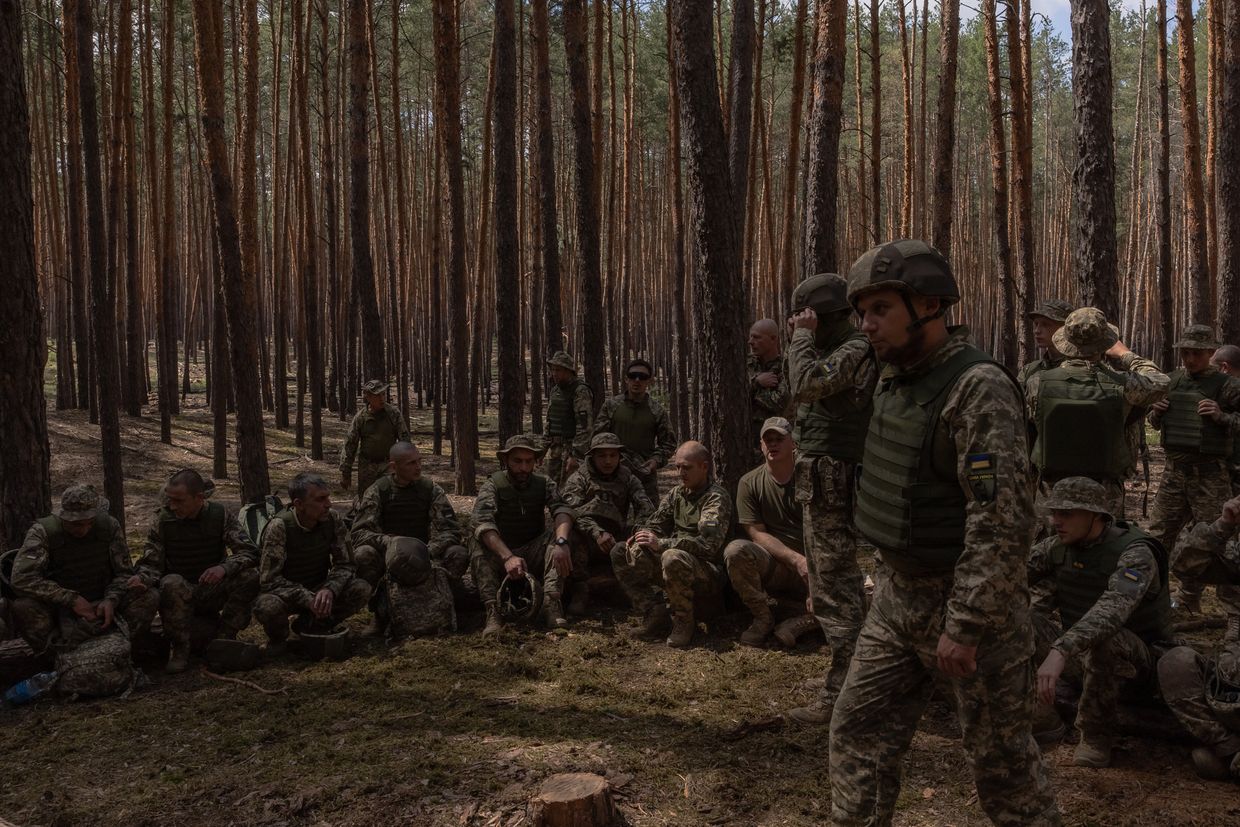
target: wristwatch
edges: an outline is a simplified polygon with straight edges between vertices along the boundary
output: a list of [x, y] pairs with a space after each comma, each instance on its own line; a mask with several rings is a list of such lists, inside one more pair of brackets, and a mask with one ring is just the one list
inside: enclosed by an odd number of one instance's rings
[[559, 546], [565, 546], [569, 544], [568, 539], [561, 537], [557, 537], [554, 542], [554, 545]]

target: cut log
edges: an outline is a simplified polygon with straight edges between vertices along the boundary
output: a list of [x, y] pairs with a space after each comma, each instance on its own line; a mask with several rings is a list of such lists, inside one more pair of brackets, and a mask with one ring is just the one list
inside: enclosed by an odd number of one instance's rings
[[585, 773], [566, 773], [552, 776], [544, 782], [538, 795], [531, 799], [528, 810], [529, 818], [535, 827], [612, 827], [623, 823], [613, 801], [608, 781], [600, 775]]

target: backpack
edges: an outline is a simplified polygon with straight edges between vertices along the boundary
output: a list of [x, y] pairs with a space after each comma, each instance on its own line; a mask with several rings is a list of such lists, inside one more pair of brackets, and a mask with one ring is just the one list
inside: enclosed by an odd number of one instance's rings
[[132, 663], [130, 641], [121, 621], [116, 630], [87, 640], [71, 649], [58, 653], [55, 659], [55, 670], [58, 676], [55, 686], [56, 692], [63, 696], [104, 697], [119, 694], [134, 685], [139, 674]]
[[249, 503], [242, 507], [238, 513], [238, 520], [244, 530], [254, 544], [261, 547], [263, 533], [267, 525], [276, 514], [282, 511], [284, 507], [279, 497], [272, 495], [266, 495], [260, 500]]
[[396, 640], [404, 638], [429, 636], [457, 630], [453, 596], [448, 575], [438, 564], [432, 566], [430, 575], [414, 586], [398, 583], [392, 577], [385, 578], [384, 589], [390, 621], [388, 634], [391, 639]]

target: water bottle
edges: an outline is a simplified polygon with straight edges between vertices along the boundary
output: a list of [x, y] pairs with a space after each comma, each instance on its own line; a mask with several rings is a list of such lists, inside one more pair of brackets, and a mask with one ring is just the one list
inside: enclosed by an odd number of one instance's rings
[[4, 700], [14, 706], [22, 705], [33, 701], [47, 693], [55, 683], [58, 678], [58, 672], [51, 671], [37, 674], [10, 687], [4, 694]]

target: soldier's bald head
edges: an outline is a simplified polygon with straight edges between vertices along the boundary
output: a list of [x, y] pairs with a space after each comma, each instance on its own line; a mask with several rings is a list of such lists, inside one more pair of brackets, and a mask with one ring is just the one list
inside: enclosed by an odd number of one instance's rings
[[1227, 344], [1217, 348], [1210, 361], [1223, 372], [1232, 376], [1240, 376], [1240, 347], [1231, 344]]
[[764, 335], [779, 336], [779, 329], [777, 323], [772, 319], [764, 318], [758, 320], [751, 326], [750, 333], [758, 333]]
[[407, 441], [397, 441], [389, 450], [389, 460], [396, 461], [402, 458], [412, 456], [420, 456], [420, 452], [416, 445]]
[[751, 326], [748, 337], [748, 345], [754, 356], [763, 361], [770, 361], [780, 354], [779, 326], [773, 319], [765, 318], [757, 321]]
[[683, 443], [679, 446], [676, 452], [677, 457], [686, 461], [698, 463], [711, 461], [711, 454], [709, 450], [705, 445], [698, 441], [691, 440]]

